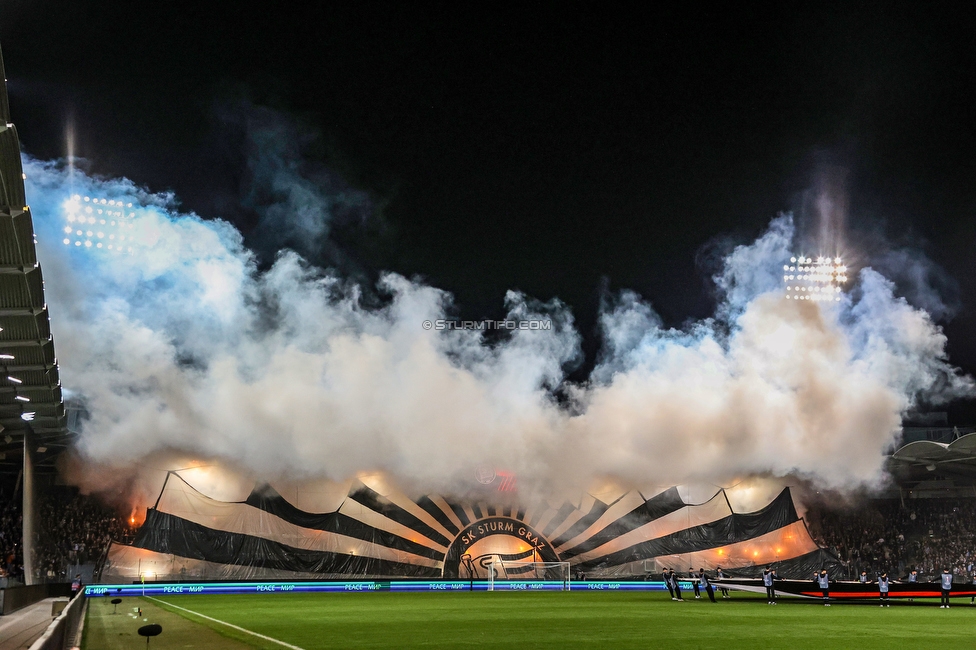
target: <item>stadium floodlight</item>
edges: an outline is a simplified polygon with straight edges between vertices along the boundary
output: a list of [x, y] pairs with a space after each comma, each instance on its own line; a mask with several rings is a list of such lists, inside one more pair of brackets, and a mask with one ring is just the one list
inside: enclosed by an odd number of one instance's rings
[[15, 358], [14, 356], [7, 354], [0, 354], [0, 360], [14, 360]]
[[[136, 214], [132, 203], [120, 199], [75, 195], [67, 199], [63, 204], [66, 221], [64, 231], [68, 236], [63, 239], [64, 245], [96, 250], [104, 247], [96, 241], [105, 238], [115, 240], [135, 242], [134, 234]], [[123, 247], [107, 246], [114, 252], [119, 253], [123, 252]], [[132, 247], [128, 246], [124, 249], [133, 254]]]
[[36, 414], [36, 412], [26, 412], [20, 415], [21, 419], [28, 422], [33, 421]]
[[30, 402], [30, 399], [24, 396], [19, 395], [15, 395], [15, 399], [23, 402]]
[[[790, 261], [799, 264], [795, 269], [801, 273], [796, 274], [788, 273], [784, 275], [784, 282], [790, 283], [786, 285], [786, 298], [793, 300], [810, 300], [818, 302], [830, 301], [835, 302], [841, 302], [842, 285], [847, 282], [847, 267], [843, 265], [840, 257], [817, 256], [816, 261], [812, 258], [802, 255], [790, 257]], [[794, 270], [792, 266], [784, 265], [784, 269]]]
[[15, 377], [11, 376], [7, 376], [7, 380], [13, 383], [20, 384], [24, 383], [23, 382], [23, 381]]

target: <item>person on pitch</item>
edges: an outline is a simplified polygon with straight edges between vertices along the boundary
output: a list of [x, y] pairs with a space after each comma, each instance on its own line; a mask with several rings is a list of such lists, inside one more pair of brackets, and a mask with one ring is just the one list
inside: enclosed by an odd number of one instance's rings
[[694, 595], [695, 599], [701, 599], [700, 587], [697, 577], [694, 572], [693, 567], [689, 567], [689, 579], [691, 580], [694, 591]]
[[[726, 587], [720, 586], [721, 591], [723, 599], [730, 598], [729, 591]], [[727, 576], [725, 576], [721, 567], [717, 567], [717, 576], [719, 579], [723, 579]]]
[[[912, 586], [913, 591], [916, 588], [918, 580], [918, 574], [917, 570], [913, 569], [909, 574], [908, 581]], [[913, 602], [915, 598], [909, 597], [908, 601]]]
[[859, 580], [861, 584], [865, 584], [868, 582], [868, 578], [867, 573], [866, 571], [862, 571], [860, 575]]
[[[973, 574], [972, 579], [972, 583], [975, 590], [976, 588], [976, 571], [974, 571]], [[971, 605], [976, 604], [976, 595], [971, 596]]]
[[771, 566], [768, 566], [763, 570], [762, 575], [763, 583], [766, 589], [767, 599], [767, 604], [774, 605], [776, 604], [774, 581], [776, 577], [775, 571], [771, 569]]
[[879, 592], [881, 604], [879, 605], [882, 607], [890, 607], [889, 598], [889, 581], [886, 571], [878, 577]]
[[669, 569], [665, 567], [663, 574], [663, 578], [666, 586], [670, 594], [671, 600], [676, 600], [674, 593], [674, 590], [669, 573]]
[[714, 594], [714, 590], [707, 575], [706, 576], [704, 568], [700, 568], [698, 576], [699, 581], [701, 585], [705, 590], [711, 602], [715, 603], [716, 601]]
[[817, 576], [817, 582], [822, 593], [823, 601], [825, 606], [830, 606], [829, 601], [829, 576], [826, 570], [824, 568]]
[[941, 603], [940, 608], [949, 608], [949, 600], [953, 578], [952, 574], [946, 566], [943, 571], [940, 577], [941, 583]]
[[670, 569], [669, 574], [674, 589], [675, 597], [675, 601], [683, 602], [679, 580], [678, 576], [673, 569]]

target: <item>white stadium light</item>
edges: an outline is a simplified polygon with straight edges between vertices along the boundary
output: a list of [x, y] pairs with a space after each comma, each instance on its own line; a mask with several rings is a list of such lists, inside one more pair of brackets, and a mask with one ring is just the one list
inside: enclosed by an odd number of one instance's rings
[[[133, 208], [133, 203], [120, 199], [75, 195], [69, 197], [63, 205], [65, 212], [66, 223], [63, 232], [72, 237], [63, 239], [64, 245], [70, 245], [73, 240], [75, 246], [90, 251], [106, 248], [121, 253], [124, 246], [105, 246], [96, 240], [104, 239], [122, 241], [128, 240], [127, 244], [134, 243], [139, 237], [134, 233], [137, 211], [126, 211], [126, 208]], [[84, 228], [87, 223], [94, 227], [90, 229]], [[131, 253], [134, 247], [128, 249]]]
[[21, 415], [21, 419], [28, 422], [33, 421], [36, 413], [34, 412], [26, 412]]
[[30, 402], [30, 399], [26, 397], [20, 395], [16, 395], [14, 399], [24, 402]]
[[18, 384], [24, 383], [19, 379], [12, 376], [8, 376], [7, 378], [10, 382]]
[[[784, 271], [800, 271], [796, 274], [787, 273], [783, 276], [785, 282], [790, 282], [786, 286], [786, 299], [841, 302], [842, 284], [847, 282], [847, 267], [843, 265], [840, 257], [817, 256], [815, 263], [813, 258], [800, 255], [789, 260], [799, 266], [784, 265]], [[795, 279], [802, 282], [794, 284]]]

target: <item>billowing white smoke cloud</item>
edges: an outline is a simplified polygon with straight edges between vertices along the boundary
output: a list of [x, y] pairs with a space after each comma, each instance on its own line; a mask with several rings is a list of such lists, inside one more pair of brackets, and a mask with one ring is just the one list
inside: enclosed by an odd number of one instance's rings
[[[544, 305], [512, 291], [506, 298], [511, 318], [552, 320], [551, 331], [518, 331], [502, 343], [489, 345], [479, 333], [425, 331], [422, 322], [446, 317], [452, 305], [449, 294], [392, 273], [383, 276], [378, 290], [389, 299], [382, 308], [364, 308], [358, 286], [305, 263], [294, 252], [282, 251], [270, 269], [263, 273], [231, 224], [178, 213], [171, 196], [150, 194], [123, 180], [95, 180], [77, 172], [70, 178], [58, 165], [27, 159], [25, 166], [64, 387], [83, 401], [90, 413], [79, 442], [80, 453], [103, 466], [124, 467], [154, 454], [173, 451], [222, 460], [260, 476], [345, 478], [361, 470], [386, 470], [416, 489], [448, 489], [470, 479], [474, 466], [487, 462], [516, 471], [522, 486], [582, 486], [595, 477], [608, 477], [639, 485], [722, 480], [753, 474], [798, 474], [834, 487], [873, 482], [880, 476], [883, 450], [898, 433], [901, 413], [921, 394], [931, 400], [973, 393], [973, 383], [947, 364], [944, 336], [927, 315], [892, 295], [892, 285], [871, 269], [862, 269], [855, 290], [834, 306], [783, 299], [779, 267], [791, 255], [792, 219], [779, 217], [758, 241], [732, 251], [717, 282], [725, 297], [713, 318], [681, 331], [665, 329], [652, 309], [633, 293], [623, 293], [602, 315], [604, 353], [588, 384], [568, 387], [573, 404], [557, 404], [552, 390], [563, 384], [563, 368], [579, 355], [579, 338], [568, 309], [555, 300]], [[130, 237], [135, 253], [73, 245], [79, 238], [99, 242], [97, 224], [68, 224], [62, 206], [71, 194], [104, 197], [140, 205]]]
[[701, 322], [688, 331], [663, 330], [653, 312], [633, 294], [624, 294], [615, 308], [604, 313], [603, 322], [612, 354], [596, 374], [602, 380], [585, 394], [585, 413], [569, 423], [584, 450], [580, 456], [600, 460], [600, 470], [636, 481], [648, 470], [678, 480], [717, 481], [736, 474], [801, 474], [838, 487], [877, 480], [882, 466], [881, 451], [892, 442], [900, 427], [900, 416], [920, 394], [936, 400], [972, 394], [972, 381], [945, 362], [945, 338], [926, 313], [893, 296], [891, 283], [869, 268], [861, 271], [856, 291], [839, 304], [784, 300], [779, 263], [789, 258], [793, 224], [788, 216], [774, 220], [768, 232], [752, 245], [738, 248], [727, 258], [724, 274], [717, 281], [728, 297], [719, 310], [729, 320]]

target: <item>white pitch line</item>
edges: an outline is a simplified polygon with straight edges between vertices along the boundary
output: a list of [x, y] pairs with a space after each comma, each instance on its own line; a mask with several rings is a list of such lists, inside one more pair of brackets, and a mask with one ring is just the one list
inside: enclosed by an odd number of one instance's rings
[[165, 605], [220, 624], [271, 642], [279, 644], [284, 647], [294, 650], [304, 650], [304, 649], [268, 636], [248, 630], [242, 627], [205, 615], [199, 613], [150, 596], [144, 596], [149, 600], [156, 601]]

